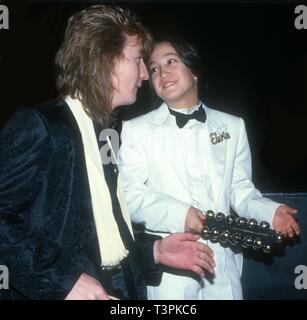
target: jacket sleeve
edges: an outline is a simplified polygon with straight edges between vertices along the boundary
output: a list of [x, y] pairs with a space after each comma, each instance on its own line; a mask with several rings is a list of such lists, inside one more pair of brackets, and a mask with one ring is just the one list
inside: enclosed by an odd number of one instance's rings
[[0, 143], [1, 147], [0, 162], [0, 264], [7, 265], [9, 273], [10, 290], [14, 290], [19, 296], [28, 299], [62, 299], [66, 296], [82, 273], [77, 264], [72, 258], [71, 254], [65, 250], [55, 239], [51, 239], [44, 230], [47, 224], [53, 217], [51, 212], [44, 205], [44, 197], [48, 196], [45, 191], [46, 184], [50, 183], [45, 175], [48, 173], [50, 161], [53, 161], [56, 153], [50, 136], [43, 120], [35, 110], [24, 110], [17, 111], [0, 133]]
[[165, 194], [154, 191], [147, 187], [146, 182], [149, 177], [149, 164], [151, 160], [145, 150], [144, 144], [149, 144], [150, 130], [137, 127], [134, 122], [128, 121], [123, 123], [121, 137], [122, 144], [119, 152], [119, 167], [131, 219], [134, 223], [141, 223], [145, 225], [146, 229], [158, 232], [165, 232], [169, 233], [178, 232], [183, 232], [187, 211], [191, 205]]
[[143, 270], [146, 278], [147, 285], [153, 285], [151, 286], [159, 285], [160, 281], [161, 281], [163, 269], [161, 264], [156, 264], [154, 260], [154, 245], [155, 241], [162, 239], [159, 236], [145, 233], [144, 225], [139, 224], [133, 224], [133, 229], [134, 233], [135, 243], [140, 253], [143, 266]]
[[241, 216], [248, 218], [246, 219], [254, 218], [260, 221], [265, 220], [271, 224], [272, 224], [273, 216], [277, 208], [280, 204], [262, 196], [258, 189], [257, 190], [252, 182], [252, 175], [251, 154], [246, 131], [243, 119], [240, 119], [240, 127], [235, 160], [231, 187], [231, 195], [230, 199], [232, 208]]

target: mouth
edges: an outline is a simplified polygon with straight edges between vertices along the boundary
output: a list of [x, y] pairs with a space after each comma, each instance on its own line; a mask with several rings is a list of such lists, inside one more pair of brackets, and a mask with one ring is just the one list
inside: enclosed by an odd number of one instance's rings
[[171, 81], [167, 82], [162, 85], [163, 89], [170, 87], [176, 84], [176, 82], [174, 81]]

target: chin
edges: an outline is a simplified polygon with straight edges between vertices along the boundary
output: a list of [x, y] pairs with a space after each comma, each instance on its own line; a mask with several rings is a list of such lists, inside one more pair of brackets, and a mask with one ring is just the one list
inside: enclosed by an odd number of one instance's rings
[[122, 103], [118, 104], [121, 106], [130, 105], [134, 103], [135, 103], [136, 99], [135, 97], [134, 99], [130, 98], [132, 99], [127, 99], [120, 102]]
[[168, 99], [164, 98], [163, 100], [167, 105], [171, 105], [172, 106], [177, 104], [175, 103], [179, 102], [175, 99]]
[[129, 104], [132, 104], [136, 102], [136, 96], [135, 96], [131, 99]]
[[125, 103], [125, 105], [130, 105], [136, 102], [136, 99], [132, 100], [128, 101], [130, 102]]
[[163, 100], [167, 103], [171, 103], [178, 100], [178, 96], [175, 94], [167, 94], [169, 95], [163, 95], [165, 96], [161, 97], [162, 99]]

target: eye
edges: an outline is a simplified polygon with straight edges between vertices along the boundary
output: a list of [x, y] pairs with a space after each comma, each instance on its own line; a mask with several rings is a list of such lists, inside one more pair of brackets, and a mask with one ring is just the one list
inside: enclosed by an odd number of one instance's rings
[[151, 67], [149, 71], [150, 71], [150, 74], [153, 74], [157, 72], [158, 71], [158, 67]]
[[172, 58], [171, 58], [167, 60], [167, 64], [172, 64], [176, 62], [176, 59]]
[[143, 58], [142, 56], [139, 56], [135, 58], [135, 59], [138, 64], [141, 63], [141, 62]]

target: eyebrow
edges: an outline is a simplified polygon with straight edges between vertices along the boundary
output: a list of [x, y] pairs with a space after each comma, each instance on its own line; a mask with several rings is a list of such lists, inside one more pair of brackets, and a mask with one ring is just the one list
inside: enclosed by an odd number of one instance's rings
[[[177, 56], [179, 55], [175, 52], [169, 52], [165, 54], [161, 57], [163, 58], [171, 55], [176, 55]], [[154, 63], [156, 62], [154, 61], [151, 60], [151, 62], [150, 60], [148, 65], [150, 66]]]

